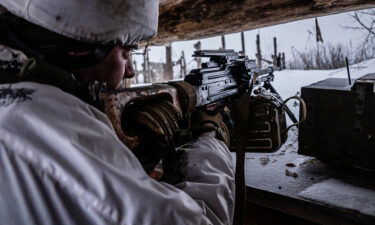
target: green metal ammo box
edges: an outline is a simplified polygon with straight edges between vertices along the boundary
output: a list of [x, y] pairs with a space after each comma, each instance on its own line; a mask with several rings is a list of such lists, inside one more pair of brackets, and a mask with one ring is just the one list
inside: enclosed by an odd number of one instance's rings
[[360, 77], [351, 87], [347, 79], [333, 78], [327, 79], [302, 88], [301, 91], [301, 96], [307, 104], [307, 119], [304, 123], [300, 125], [299, 134], [299, 154], [317, 157], [321, 161], [338, 166], [347, 166], [364, 168], [370, 170], [375, 170], [375, 95], [374, 91], [375, 73]]

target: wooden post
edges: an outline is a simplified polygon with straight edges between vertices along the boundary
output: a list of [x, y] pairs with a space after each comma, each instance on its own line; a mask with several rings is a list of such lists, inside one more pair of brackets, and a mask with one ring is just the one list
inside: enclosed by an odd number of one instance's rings
[[223, 50], [226, 49], [225, 36], [226, 35], [222, 35], [221, 38], [222, 48]]
[[242, 50], [241, 54], [242, 52], [242, 55], [245, 55], [245, 43], [244, 32], [241, 32], [241, 38]]
[[139, 76], [138, 78], [139, 74], [137, 66], [137, 63], [135, 59], [133, 62], [133, 66], [135, 75], [134, 79], [135, 77], [135, 83], [138, 84], [139, 82]]
[[150, 64], [150, 68], [149, 73], [150, 79], [150, 83], [153, 83], [157, 81], [156, 74], [155, 74], [153, 69], [151, 68], [153, 67], [151, 63]]
[[143, 82], [145, 83], [149, 83], [149, 79], [148, 72], [147, 67], [148, 69], [148, 50], [144, 50], [146, 51], [144, 55], [143, 56], [143, 65], [142, 63], [143, 69]]
[[277, 38], [275, 37], [273, 38], [274, 46], [274, 55], [277, 55], [278, 54], [277, 47]]
[[[196, 43], [195, 43], [193, 47], [197, 50], [201, 50], [201, 42], [199, 41]], [[202, 62], [200, 57], [194, 59], [197, 63], [197, 68], [201, 68], [201, 64]]]
[[148, 83], [152, 83], [152, 79], [150, 71], [151, 71], [150, 66], [149, 50], [148, 48], [146, 51], [146, 63], [147, 61], [146, 66], [146, 71]]
[[262, 63], [262, 57], [260, 45], [260, 38], [259, 33], [256, 37], [256, 41], [257, 51], [256, 55], [257, 63], [258, 67], [261, 67]]
[[277, 40], [275, 36], [273, 39], [274, 50], [274, 54], [272, 55], [273, 65], [274, 66], [278, 66], [278, 60], [277, 55], [278, 57], [277, 50]]
[[173, 78], [173, 72], [172, 55], [172, 47], [171, 43], [167, 43], [165, 46], [166, 48], [166, 62], [164, 74], [164, 80], [172, 80]]
[[186, 61], [184, 51], [182, 51], [181, 56], [180, 62], [181, 64], [180, 63], [181, 71], [181, 78], [183, 78], [186, 74]]

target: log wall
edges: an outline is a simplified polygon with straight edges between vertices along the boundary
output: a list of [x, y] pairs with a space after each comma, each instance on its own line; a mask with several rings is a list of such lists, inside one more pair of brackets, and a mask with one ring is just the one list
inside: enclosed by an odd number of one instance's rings
[[247, 30], [303, 19], [355, 10], [375, 7], [375, 0], [160, 0], [159, 32], [157, 36], [151, 43], [157, 44], [166, 43], [171, 41], [197, 39]]

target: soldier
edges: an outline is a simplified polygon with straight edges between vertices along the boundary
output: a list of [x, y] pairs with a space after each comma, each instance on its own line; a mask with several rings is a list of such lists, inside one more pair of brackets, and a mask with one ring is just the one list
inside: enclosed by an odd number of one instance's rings
[[213, 133], [204, 133], [197, 139], [182, 147], [187, 156], [186, 175], [182, 181], [174, 185], [150, 179], [133, 153], [120, 142], [105, 114], [85, 102], [91, 102], [88, 88], [93, 81], [105, 82], [111, 90], [117, 88], [124, 78], [133, 76], [131, 61], [131, 49], [140, 41], [149, 39], [156, 34], [158, 15], [158, 0], [152, 0], [15, 0], [1, 0], [0, 23], [0, 42], [3, 46], [0, 67], [0, 219], [2, 224], [192, 224], [232, 224], [234, 202], [234, 182], [231, 156], [225, 144], [215, 138]]

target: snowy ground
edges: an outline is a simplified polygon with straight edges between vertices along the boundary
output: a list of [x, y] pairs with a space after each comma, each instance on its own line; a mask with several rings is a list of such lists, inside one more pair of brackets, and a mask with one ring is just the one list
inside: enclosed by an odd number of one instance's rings
[[[273, 83], [275, 89], [279, 92], [283, 99], [285, 99], [291, 96], [295, 95], [300, 92], [301, 87], [309, 85], [328, 78], [343, 78], [347, 79], [347, 68], [340, 68], [342, 69], [330, 70], [307, 70], [309, 71], [301, 70], [286, 70], [274, 73], [275, 75], [275, 79]], [[356, 79], [367, 74], [371, 73], [375, 73], [375, 59], [372, 59], [356, 64], [350, 66], [351, 79]], [[299, 108], [293, 106], [293, 102], [288, 104], [292, 111], [297, 115], [298, 115]]]

